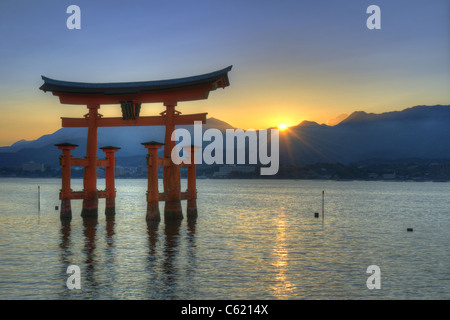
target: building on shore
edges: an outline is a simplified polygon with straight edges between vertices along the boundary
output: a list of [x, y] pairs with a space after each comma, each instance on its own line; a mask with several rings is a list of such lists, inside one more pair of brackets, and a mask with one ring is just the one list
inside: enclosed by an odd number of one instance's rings
[[429, 169], [430, 176], [432, 179], [441, 180], [450, 180], [450, 163], [431, 163]]
[[221, 166], [218, 171], [214, 172], [212, 177], [215, 178], [225, 178], [232, 174], [233, 173], [239, 173], [250, 174], [255, 172], [256, 171], [256, 167], [255, 166], [247, 165], [224, 165], [226, 166]]
[[45, 171], [45, 167], [44, 164], [40, 163], [37, 163], [33, 161], [28, 161], [30, 162], [24, 163], [22, 165], [22, 170], [25, 172], [43, 172]]

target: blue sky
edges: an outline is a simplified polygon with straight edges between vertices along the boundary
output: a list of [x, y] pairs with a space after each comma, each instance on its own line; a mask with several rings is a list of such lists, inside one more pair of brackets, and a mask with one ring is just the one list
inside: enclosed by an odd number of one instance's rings
[[[233, 65], [230, 75], [231, 87], [211, 93], [208, 100], [180, 104], [178, 109], [184, 113], [204, 112], [242, 128], [263, 128], [283, 123], [294, 125], [306, 119], [323, 123], [339, 114], [362, 110], [376, 113], [401, 109], [422, 104], [450, 104], [450, 0], [412, 0], [366, 1], [362, 0], [322, 1], [285, 0], [169, 1], [1, 1], [0, 9], [0, 145], [8, 145], [20, 139], [33, 139], [60, 129], [60, 116], [81, 116], [87, 112], [82, 106], [60, 105], [57, 98], [37, 90], [42, 83], [41, 75], [61, 80], [92, 82], [111, 82], [157, 80], [202, 74]], [[73, 3], [81, 8], [81, 30], [68, 30], [66, 8]], [[373, 3], [381, 8], [381, 30], [368, 30], [366, 8]], [[144, 115], [154, 115], [163, 110], [161, 105], [148, 105], [143, 108]], [[116, 115], [119, 107], [103, 106], [100, 112], [105, 115]]]

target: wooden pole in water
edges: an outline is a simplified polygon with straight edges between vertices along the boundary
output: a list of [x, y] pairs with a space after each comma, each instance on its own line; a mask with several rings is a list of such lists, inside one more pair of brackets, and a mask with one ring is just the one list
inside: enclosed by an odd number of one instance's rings
[[38, 210], [40, 213], [40, 186], [38, 186]]
[[324, 191], [322, 191], [322, 221], [324, 221]]

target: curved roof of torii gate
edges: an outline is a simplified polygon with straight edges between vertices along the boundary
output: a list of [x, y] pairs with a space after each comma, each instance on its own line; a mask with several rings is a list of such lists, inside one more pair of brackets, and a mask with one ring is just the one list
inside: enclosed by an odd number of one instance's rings
[[233, 68], [230, 66], [221, 70], [201, 75], [175, 79], [151, 81], [129, 82], [103, 83], [92, 83], [74, 82], [57, 80], [42, 76], [44, 83], [39, 89], [45, 92], [49, 91], [60, 98], [61, 103], [77, 104], [94, 103], [107, 104], [116, 103], [120, 101], [132, 100], [140, 102], [163, 102], [167, 100], [182, 101], [205, 99], [208, 97], [209, 92], [219, 87], [224, 88], [229, 86], [228, 72]]

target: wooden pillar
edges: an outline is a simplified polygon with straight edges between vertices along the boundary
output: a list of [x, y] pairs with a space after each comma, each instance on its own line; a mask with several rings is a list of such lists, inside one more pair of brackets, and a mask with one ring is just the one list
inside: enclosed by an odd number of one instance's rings
[[60, 158], [60, 162], [62, 166], [62, 187], [60, 193], [61, 206], [60, 213], [60, 218], [64, 220], [69, 220], [72, 218], [71, 205], [71, 192], [72, 194], [71, 185], [71, 150], [74, 150], [78, 145], [67, 143], [63, 143], [54, 145], [63, 152]]
[[166, 109], [165, 114], [166, 123], [165, 134], [164, 158], [170, 160], [168, 165], [164, 167], [164, 174], [163, 178], [164, 186], [164, 191], [167, 195], [165, 203], [164, 214], [165, 220], [179, 220], [183, 219], [181, 204], [181, 197], [180, 174], [179, 166], [174, 163], [171, 158], [171, 153], [176, 144], [175, 141], [170, 140], [175, 128], [175, 117], [180, 113], [175, 110], [176, 102], [165, 102]]
[[184, 148], [189, 154], [188, 176], [187, 191], [189, 195], [187, 202], [187, 215], [188, 219], [197, 218], [198, 213], [197, 210], [197, 205], [196, 200], [197, 200], [196, 177], [196, 172], [195, 153], [200, 148], [193, 145]]
[[87, 152], [86, 150], [87, 165], [84, 172], [84, 189], [85, 193], [83, 201], [83, 206], [81, 216], [85, 217], [98, 216], [98, 205], [97, 182], [97, 135], [98, 131], [97, 122], [97, 118], [99, 117], [98, 110], [100, 106], [97, 104], [90, 104], [86, 106], [89, 108], [88, 121]]
[[105, 184], [107, 193], [106, 197], [105, 208], [105, 216], [115, 216], [115, 199], [116, 195], [115, 184], [115, 168], [116, 164], [115, 153], [121, 148], [110, 146], [106, 147], [101, 147], [102, 151], [106, 153], [106, 159], [108, 160], [108, 164], [105, 168]]
[[148, 150], [147, 160], [148, 170], [148, 188], [146, 196], [147, 198], [147, 208], [146, 219], [148, 222], [153, 221], [160, 221], [159, 201], [158, 178], [158, 151], [164, 144], [153, 141], [142, 143]]

